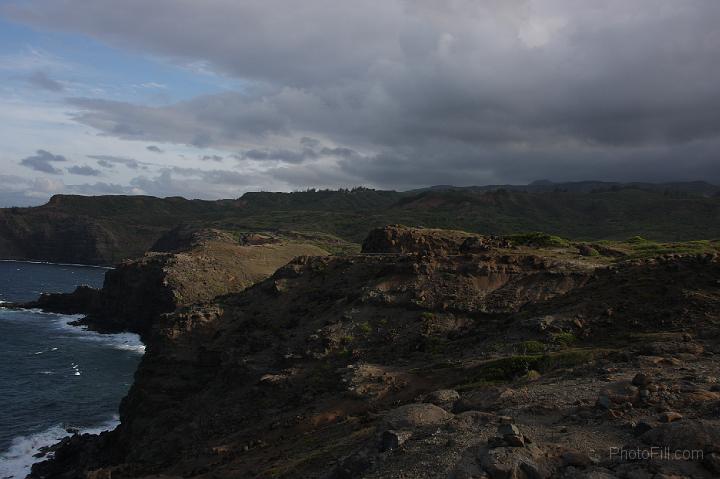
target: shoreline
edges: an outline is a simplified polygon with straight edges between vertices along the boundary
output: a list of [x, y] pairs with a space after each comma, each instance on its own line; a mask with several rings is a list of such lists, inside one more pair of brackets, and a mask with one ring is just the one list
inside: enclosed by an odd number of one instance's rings
[[[109, 413], [109, 419], [90, 426], [77, 428], [71, 423], [59, 422], [38, 431], [31, 431], [15, 436], [9, 446], [0, 452], [0, 478], [22, 479], [28, 474], [34, 464], [51, 458], [53, 453], [53, 446], [76, 434], [97, 434], [115, 429], [119, 424], [119, 414], [115, 411]], [[145, 345], [136, 333], [100, 333], [74, 323], [84, 316], [49, 312], [34, 308], [6, 308], [0, 302], [0, 314], [5, 315], [28, 313], [47, 317], [48, 327], [57, 328], [59, 334], [76, 336], [77, 341], [89, 341], [102, 344], [105, 348], [118, 350], [142, 356], [145, 352]], [[76, 375], [80, 376], [80, 370], [76, 370]]]
[[0, 300], [0, 311], [23, 312], [51, 316], [55, 316], [56, 322], [60, 324], [61, 328], [78, 335], [88, 340], [95, 340], [105, 342], [112, 348], [123, 350], [132, 351], [140, 354], [144, 354], [146, 346], [139, 334], [128, 331], [114, 332], [103, 332], [99, 330], [92, 329], [87, 325], [80, 322], [87, 317], [82, 314], [69, 314], [46, 311], [40, 308], [27, 308], [17, 307], [7, 308], [1, 304], [14, 304]]
[[0, 262], [17, 263], [39, 264], [60, 266], [81, 267], [93, 268], [106, 269], [114, 269], [114, 266], [93, 265], [89, 264], [69, 263], [59, 263], [47, 261], [33, 260], [9, 259], [0, 259]]
[[30, 473], [32, 466], [36, 463], [49, 459], [53, 453], [53, 446], [76, 434], [99, 434], [106, 431], [114, 430], [120, 423], [118, 414], [113, 414], [109, 419], [96, 425], [75, 430], [70, 424], [56, 424], [41, 431], [14, 437], [9, 447], [4, 451], [0, 452], [0, 478], [21, 479]]

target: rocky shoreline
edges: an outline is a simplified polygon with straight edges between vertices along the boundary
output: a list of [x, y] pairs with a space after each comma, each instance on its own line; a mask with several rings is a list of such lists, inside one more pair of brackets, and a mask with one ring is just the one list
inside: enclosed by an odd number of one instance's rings
[[[97, 436], [73, 436], [56, 447], [54, 459], [34, 465], [32, 478], [236, 477], [395, 478], [708, 478], [720, 475], [720, 364], [717, 360], [720, 319], [720, 261], [716, 255], [668, 255], [654, 259], [619, 261], [589, 254], [573, 244], [561, 247], [519, 246], [503, 239], [462, 233], [394, 226], [371, 231], [361, 254], [344, 256], [300, 255], [253, 285], [206, 296], [176, 295], [183, 299], [139, 327], [148, 346], [131, 390], [120, 406], [121, 424], [116, 430]], [[656, 448], [673, 454], [630, 460], [631, 450], [641, 455]], [[194, 252], [197, 257], [209, 256], [206, 238]], [[139, 262], [149, 272], [156, 259], [152, 254]], [[197, 290], [200, 276], [187, 276]]]

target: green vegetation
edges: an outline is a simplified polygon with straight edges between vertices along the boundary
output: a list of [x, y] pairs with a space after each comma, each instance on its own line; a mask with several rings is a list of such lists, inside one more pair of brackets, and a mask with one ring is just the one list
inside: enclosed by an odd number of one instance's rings
[[524, 341], [518, 345], [517, 350], [523, 354], [533, 354], [545, 352], [547, 348], [545, 344], [539, 341], [531, 340], [529, 341]]
[[569, 332], [561, 332], [553, 335], [553, 341], [558, 344], [564, 347], [568, 347], [575, 343], [577, 339], [573, 333]]
[[642, 259], [655, 257], [670, 254], [697, 254], [716, 253], [720, 252], [720, 241], [716, 240], [697, 240], [681, 242], [660, 242], [649, 240], [639, 236], [635, 236], [623, 242], [609, 241], [600, 241], [599, 244], [610, 247], [621, 252], [625, 255], [624, 259]]
[[522, 245], [536, 247], [565, 247], [569, 246], [569, 242], [561, 237], [539, 232], [518, 234], [506, 236], [507, 239], [516, 245]]
[[359, 331], [366, 335], [370, 334], [372, 331], [372, 327], [368, 321], [366, 321], [358, 325], [358, 327]]
[[545, 354], [532, 354], [516, 355], [490, 361], [483, 364], [473, 371], [473, 377], [472, 382], [462, 385], [457, 389], [462, 390], [472, 389], [484, 384], [509, 381], [513, 379], [525, 376], [531, 371], [543, 373], [562, 368], [574, 367], [591, 361], [599, 351], [584, 349], [574, 349]]
[[[349, 190], [312, 190], [290, 193], [247, 193], [238, 199], [214, 201], [188, 200], [176, 197], [163, 199], [144, 196], [113, 196], [91, 197], [58, 195], [43, 207], [0, 209], [0, 258], [13, 258], [110, 264], [127, 257], [138, 257], [164, 233], [180, 224], [196, 227], [212, 227], [232, 232], [250, 231], [293, 232], [299, 242], [310, 242], [334, 254], [357, 253], [360, 243], [372, 228], [393, 224], [460, 230], [484, 234], [505, 235], [516, 245], [555, 248], [573, 247], [568, 241], [593, 241], [592, 246], [604, 259], [603, 241], [621, 241], [619, 248], [633, 258], [673, 252], [693, 253], [719, 249], [717, 242], [693, 241], [720, 237], [720, 196], [707, 196], [718, 188], [705, 184], [681, 184], [658, 187], [650, 185], [622, 186], [590, 183], [562, 185], [549, 189], [527, 188], [463, 188], [400, 192], [360, 188]], [[95, 256], [89, 256], [87, 244], [97, 245]], [[667, 189], [684, 193], [667, 194]]]

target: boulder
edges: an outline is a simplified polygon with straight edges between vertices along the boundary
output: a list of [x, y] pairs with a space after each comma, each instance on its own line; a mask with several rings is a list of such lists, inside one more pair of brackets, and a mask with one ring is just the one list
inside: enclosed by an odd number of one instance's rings
[[433, 404], [425, 403], [418, 404], [409, 404], [392, 410], [386, 413], [384, 420], [392, 429], [409, 429], [444, 423], [454, 416], [441, 408]]
[[406, 431], [387, 430], [382, 433], [380, 443], [380, 450], [384, 452], [396, 449], [401, 446], [412, 436], [412, 432]]
[[672, 411], [668, 411], [661, 413], [659, 417], [658, 416], [659, 421], [666, 423], [670, 423], [676, 421], [681, 420], [683, 417], [680, 413]]
[[652, 446], [668, 447], [674, 450], [713, 450], [720, 445], [720, 428], [701, 420], [686, 420], [680, 421], [665, 423], [641, 435], [640, 439], [645, 443]]
[[450, 389], [442, 389], [429, 393], [425, 398], [425, 402], [431, 403], [438, 406], [442, 407], [446, 409], [452, 409], [453, 404], [460, 399], [460, 395], [456, 390]]
[[608, 385], [601, 390], [599, 395], [598, 404], [608, 409], [614, 405], [629, 403], [633, 404], [638, 402], [640, 398], [639, 389], [629, 381], [618, 381]]
[[492, 479], [542, 479], [552, 477], [552, 470], [545, 462], [544, 452], [538, 446], [531, 444], [523, 448], [509, 447], [487, 448], [482, 449], [478, 455], [478, 463], [481, 469]]
[[645, 387], [646, 388], [652, 381], [648, 375], [644, 373], [637, 373], [634, 377], [632, 381], [633, 385], [641, 388]]

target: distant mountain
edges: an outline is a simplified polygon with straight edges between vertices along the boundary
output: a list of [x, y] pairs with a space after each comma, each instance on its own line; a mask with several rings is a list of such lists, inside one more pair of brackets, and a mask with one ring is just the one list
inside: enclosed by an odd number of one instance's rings
[[0, 258], [95, 264], [114, 264], [122, 259], [141, 256], [163, 234], [180, 224], [214, 227], [234, 231], [276, 230], [325, 233], [342, 241], [359, 243], [370, 229], [390, 224], [458, 229], [487, 234], [508, 234], [532, 231], [543, 231], [574, 239], [622, 239], [637, 235], [659, 240], [687, 240], [720, 237], [720, 187], [702, 182], [654, 184], [594, 182], [555, 183], [540, 180], [529, 185], [500, 185], [464, 187], [440, 186], [403, 192], [358, 188], [350, 190], [311, 190], [291, 193], [249, 192], [237, 199], [210, 201], [142, 196], [86, 196], [56, 195], [45, 206], [0, 209]]

